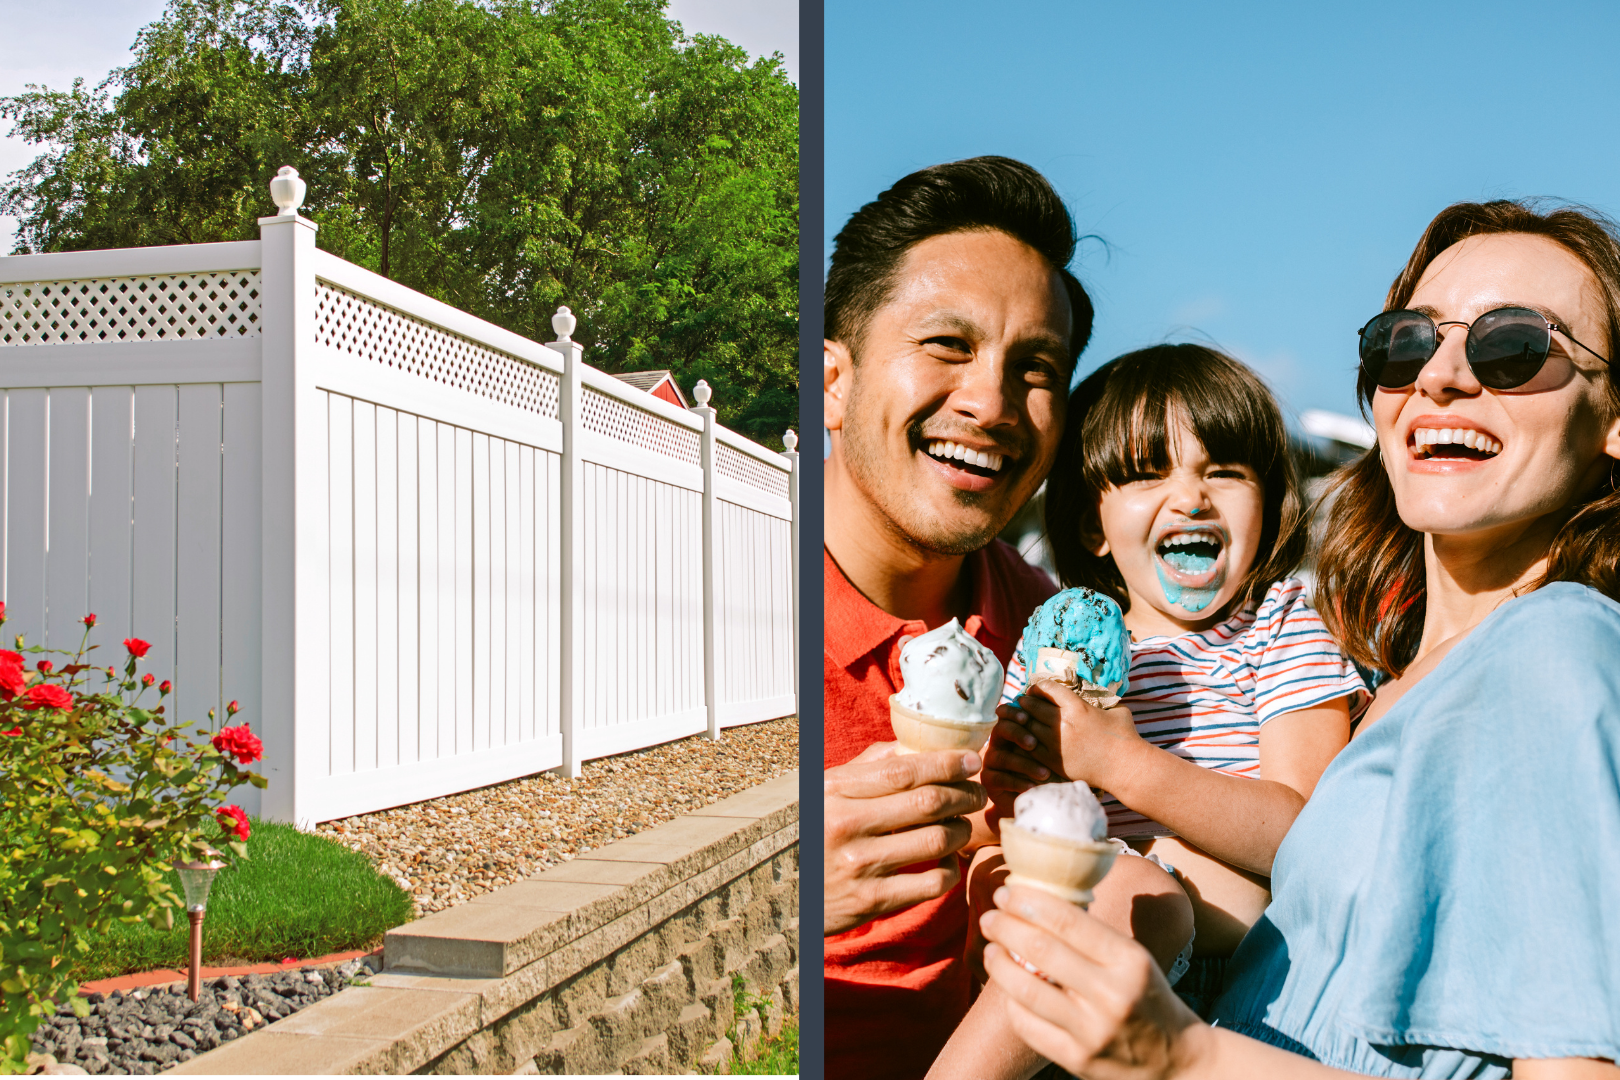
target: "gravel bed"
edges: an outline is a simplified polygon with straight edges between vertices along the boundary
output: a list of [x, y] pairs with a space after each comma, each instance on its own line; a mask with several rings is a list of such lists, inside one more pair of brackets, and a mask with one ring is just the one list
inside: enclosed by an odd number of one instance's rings
[[[80, 1020], [66, 1004], [32, 1035], [34, 1053], [53, 1056], [58, 1063], [80, 1066], [88, 1074], [154, 1074], [286, 1016], [349, 985], [366, 980], [381, 963], [376, 957], [365, 957], [325, 970], [310, 967], [271, 974], [218, 977], [204, 981], [196, 1003], [187, 998], [184, 984], [89, 995], [90, 1015]], [[56, 1065], [50, 1072], [66, 1072]]]
[[798, 722], [795, 716], [727, 730], [719, 743], [701, 735], [584, 764], [582, 777], [571, 781], [549, 773], [540, 773], [477, 790], [323, 824], [316, 830], [364, 854], [415, 898], [418, 915], [443, 910], [786, 773], [798, 768]]

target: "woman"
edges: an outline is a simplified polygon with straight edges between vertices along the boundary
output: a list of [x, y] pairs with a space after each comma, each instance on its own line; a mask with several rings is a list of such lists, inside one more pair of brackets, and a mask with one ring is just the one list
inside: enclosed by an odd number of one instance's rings
[[[1076, 909], [1031, 890], [1003, 890], [984, 922], [987, 970], [1008, 994], [1011, 1022], [1033, 1048], [1083, 1076], [1415, 1076], [1620, 1077], [1620, 780], [1620, 390], [1608, 362], [1620, 352], [1620, 239], [1613, 224], [1587, 211], [1502, 202], [1450, 206], [1434, 220], [1388, 295], [1387, 311], [1362, 328], [1360, 392], [1376, 423], [1378, 447], [1339, 478], [1319, 563], [1318, 609], [1351, 654], [1391, 673], [1352, 741], [1328, 769], [1277, 853], [1271, 908], [1240, 945], [1209, 1027], [1181, 1005], [1144, 952]], [[1008, 958], [1010, 948], [1052, 978], [1045, 983]]]

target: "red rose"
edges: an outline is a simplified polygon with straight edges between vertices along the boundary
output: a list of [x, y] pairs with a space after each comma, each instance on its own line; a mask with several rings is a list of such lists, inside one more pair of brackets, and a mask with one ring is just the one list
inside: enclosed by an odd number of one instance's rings
[[262, 741], [252, 733], [247, 724], [237, 727], [225, 727], [212, 737], [211, 742], [215, 749], [226, 756], [234, 756], [240, 764], [247, 764], [262, 757]]
[[71, 694], [60, 686], [42, 683], [30, 688], [26, 695], [30, 703], [28, 707], [36, 709], [42, 708], [71, 709], [74, 703]]
[[147, 673], [141, 677], [141, 682], [144, 687], [152, 687], [156, 681], [155, 676], [150, 673]]
[[3, 622], [5, 619], [5, 608], [6, 606], [4, 602], [0, 602], [0, 622]]
[[37, 670], [43, 674], [48, 673], [52, 670], [54, 666], [52, 662], [48, 660], [39, 660], [36, 665]]
[[227, 705], [227, 716], [233, 716], [240, 711], [239, 701], [233, 700]]
[[97, 622], [97, 617], [94, 613], [90, 613], [81, 620], [86, 627], [94, 627]]
[[229, 805], [217, 810], [217, 819], [224, 830], [228, 833], [234, 832], [238, 839], [245, 841], [250, 837], [250, 828], [247, 815], [239, 806]]
[[23, 657], [18, 653], [0, 649], [0, 697], [8, 701], [23, 692], [26, 687], [26, 676], [23, 665]]
[[123, 643], [130, 654], [137, 658], [143, 658], [147, 653], [150, 648], [150, 643], [137, 638], [124, 639]]
[[160, 683], [158, 688], [161, 695], [168, 695], [172, 690], [172, 682], [169, 680], [165, 680], [161, 683]]

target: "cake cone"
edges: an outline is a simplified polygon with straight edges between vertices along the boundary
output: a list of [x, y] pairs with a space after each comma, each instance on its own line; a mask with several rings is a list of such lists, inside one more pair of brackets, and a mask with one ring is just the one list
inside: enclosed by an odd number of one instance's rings
[[1006, 864], [1010, 871], [1007, 883], [1038, 888], [1083, 907], [1093, 899], [1092, 889], [1108, 872], [1117, 854], [1117, 847], [1110, 841], [1081, 842], [1022, 829], [1012, 821], [1003, 821], [1001, 825], [1001, 841]]
[[919, 712], [900, 703], [896, 694], [889, 698], [893, 731], [900, 745], [898, 752], [905, 753], [951, 750], [980, 752], [987, 742], [994, 722], [973, 722], [944, 719]]

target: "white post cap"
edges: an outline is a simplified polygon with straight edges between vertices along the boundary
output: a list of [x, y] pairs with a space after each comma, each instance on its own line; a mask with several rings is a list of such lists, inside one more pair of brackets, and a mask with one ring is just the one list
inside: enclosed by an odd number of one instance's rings
[[551, 322], [555, 333], [557, 333], [559, 342], [570, 342], [572, 333], [577, 325], [577, 320], [568, 306], [560, 306], [552, 317]]
[[798, 442], [798, 437], [792, 429], [788, 429], [783, 437], [783, 444], [786, 450], [790, 452], [795, 450]]
[[307, 185], [299, 176], [297, 170], [290, 166], [283, 166], [270, 183], [271, 198], [279, 210], [279, 216], [296, 216], [297, 211], [305, 199]]
[[705, 380], [699, 380], [695, 386], [693, 391], [693, 395], [700, 405], [707, 406], [713, 392]]

